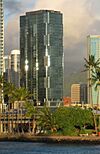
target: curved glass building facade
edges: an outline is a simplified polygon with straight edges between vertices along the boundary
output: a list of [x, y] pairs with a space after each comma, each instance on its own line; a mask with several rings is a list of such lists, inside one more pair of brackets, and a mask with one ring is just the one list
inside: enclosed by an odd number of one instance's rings
[[21, 86], [25, 86], [30, 90], [34, 97], [34, 99], [38, 102], [39, 100], [42, 104], [45, 101], [58, 100], [58, 101], [62, 99], [63, 95], [63, 64], [64, 66], [63, 57], [63, 19], [62, 15], [63, 14], [58, 11], [48, 10], [38, 10], [40, 11], [28, 12], [27, 12], [25, 16], [21, 16], [20, 19], [20, 42], [21, 62]]

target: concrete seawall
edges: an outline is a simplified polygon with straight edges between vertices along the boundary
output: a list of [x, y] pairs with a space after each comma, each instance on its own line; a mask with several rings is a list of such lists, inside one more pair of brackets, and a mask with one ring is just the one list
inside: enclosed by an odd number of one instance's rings
[[0, 137], [0, 141], [11, 141], [26, 142], [35, 142], [50, 143], [58, 143], [62, 144], [60, 143], [67, 144], [96, 144], [94, 145], [98, 144], [99, 146], [100, 142], [100, 137], [97, 136], [93, 137], [95, 136], [82, 137], [78, 137], [72, 136], [74, 137], [68, 136], [35, 136], [32, 134], [1, 134]]

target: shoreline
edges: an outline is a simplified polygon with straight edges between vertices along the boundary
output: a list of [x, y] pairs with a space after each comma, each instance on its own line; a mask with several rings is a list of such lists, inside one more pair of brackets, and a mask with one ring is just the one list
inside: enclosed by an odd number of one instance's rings
[[100, 137], [98, 136], [89, 136], [85, 137], [75, 136], [35, 136], [32, 134], [0, 134], [0, 142], [4, 141], [19, 142], [31, 142], [35, 143], [33, 142], [37, 143], [35, 142], [42, 143], [53, 144], [55, 143], [58, 144], [56, 143], [61, 144], [75, 144], [90, 145], [100, 145]]

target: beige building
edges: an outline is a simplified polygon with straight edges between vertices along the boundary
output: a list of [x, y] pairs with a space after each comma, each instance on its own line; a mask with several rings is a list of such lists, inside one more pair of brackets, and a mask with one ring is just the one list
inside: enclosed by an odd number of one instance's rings
[[79, 104], [80, 102], [80, 84], [72, 84], [71, 89], [71, 103], [73, 104], [76, 103], [74, 104]]

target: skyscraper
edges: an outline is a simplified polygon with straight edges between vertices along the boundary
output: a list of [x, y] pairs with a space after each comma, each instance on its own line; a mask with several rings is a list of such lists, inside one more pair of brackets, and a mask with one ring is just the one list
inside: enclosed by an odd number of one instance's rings
[[11, 55], [11, 83], [12, 83], [17, 87], [19, 88], [20, 86], [20, 51], [18, 50], [12, 50], [11, 53], [10, 57]]
[[3, 0], [0, 0], [0, 75], [3, 75], [3, 60], [4, 46], [4, 22], [3, 19], [4, 21], [3, 17], [4, 19], [3, 14]]
[[20, 41], [21, 61], [21, 86], [26, 86], [34, 96], [34, 98], [37, 102], [39, 101], [43, 103], [46, 99], [46, 101], [54, 100], [58, 100], [62, 99], [63, 95], [63, 64], [64, 66], [63, 57], [63, 20], [62, 15], [59, 11], [47, 10], [38, 10], [40, 11], [28, 12], [27, 12], [25, 16], [21, 16], [20, 19]]
[[[89, 56], [89, 55], [93, 55], [95, 57], [95, 61], [96, 60], [100, 58], [100, 35], [90, 35], [87, 37], [88, 43], [88, 58]], [[90, 80], [88, 83], [88, 95], [89, 93], [88, 98], [89, 103], [92, 103], [93, 100], [93, 104], [96, 105], [97, 103], [97, 93], [98, 93], [95, 89], [95, 85], [92, 86], [92, 90], [90, 86], [89, 87], [90, 84]], [[91, 78], [91, 71], [89, 71], [88, 79], [89, 78]]]

